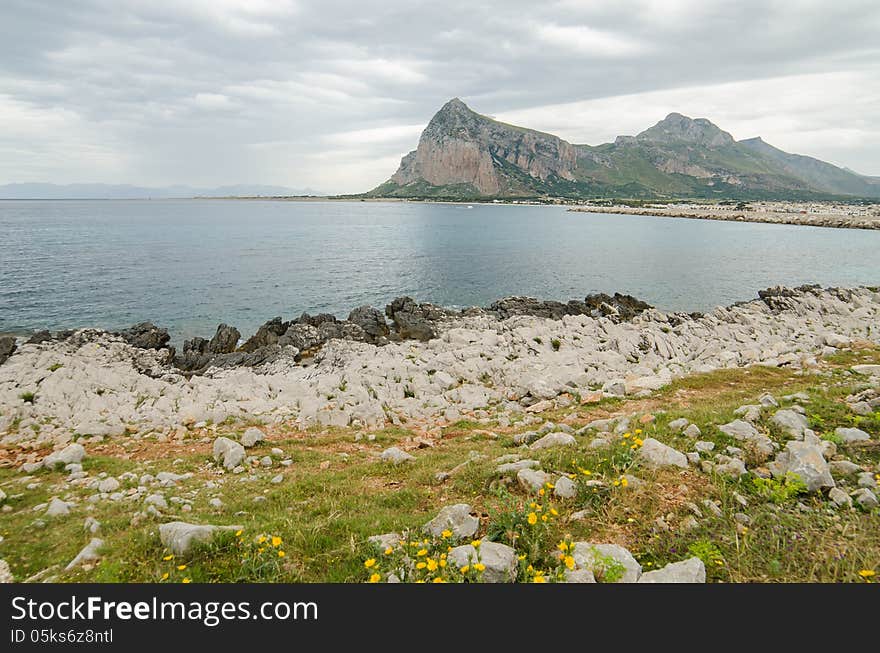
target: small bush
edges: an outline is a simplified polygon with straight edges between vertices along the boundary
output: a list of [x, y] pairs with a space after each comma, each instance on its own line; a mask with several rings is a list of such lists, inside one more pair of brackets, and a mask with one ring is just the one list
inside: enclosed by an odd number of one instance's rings
[[21, 399], [26, 403], [34, 404], [36, 397], [35, 393], [29, 391], [21, 394], [19, 397]]

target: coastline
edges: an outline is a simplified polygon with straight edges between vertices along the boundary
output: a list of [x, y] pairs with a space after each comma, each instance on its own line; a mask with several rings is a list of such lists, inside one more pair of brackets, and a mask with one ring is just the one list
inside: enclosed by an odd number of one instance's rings
[[841, 228], [875, 230], [880, 229], [880, 215], [872, 216], [848, 216], [844, 215], [799, 213], [787, 212], [783, 213], [719, 209], [697, 208], [684, 210], [678, 207], [668, 208], [647, 207], [601, 206], [576, 206], [568, 209], [569, 212], [651, 216], [690, 219], [794, 225], [830, 228]]

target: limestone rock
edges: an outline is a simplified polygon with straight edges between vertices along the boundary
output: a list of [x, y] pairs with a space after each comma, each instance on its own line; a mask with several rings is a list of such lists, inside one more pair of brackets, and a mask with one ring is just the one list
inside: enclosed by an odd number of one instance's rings
[[65, 568], [66, 572], [85, 563], [93, 562], [100, 558], [99, 550], [104, 545], [104, 541], [99, 538], [92, 538], [90, 541]]
[[218, 437], [213, 444], [213, 457], [215, 461], [220, 462], [226, 469], [231, 470], [240, 465], [246, 456], [244, 448], [242, 445], [226, 437]]
[[436, 517], [424, 525], [424, 530], [435, 537], [440, 537], [443, 531], [449, 530], [455, 538], [461, 539], [471, 537], [476, 533], [479, 526], [479, 519], [471, 515], [471, 506], [467, 504], [456, 504], [442, 508]]
[[516, 552], [512, 547], [498, 543], [484, 540], [480, 543], [479, 550], [470, 544], [453, 548], [448, 554], [448, 562], [460, 568], [466, 565], [472, 565], [479, 562], [486, 566], [480, 577], [483, 583], [500, 583], [513, 582], [517, 577], [518, 561]]
[[553, 433], [548, 433], [530, 445], [530, 449], [534, 450], [538, 450], [564, 446], [571, 446], [577, 443], [574, 437], [566, 433], [558, 432]]
[[243, 434], [240, 441], [244, 447], [251, 447], [258, 443], [265, 440], [265, 435], [263, 431], [255, 427], [249, 427]]
[[623, 568], [622, 576], [615, 582], [622, 583], [634, 583], [638, 581], [642, 573], [641, 565], [635, 559], [628, 550], [616, 544], [606, 543], [575, 542], [572, 546], [572, 554], [577, 569], [586, 569], [592, 572], [597, 579], [601, 580], [606, 570], [605, 558], [613, 560], [620, 564]]
[[698, 557], [692, 557], [684, 561], [669, 564], [659, 569], [642, 574], [638, 581], [640, 583], [706, 583], [706, 571], [704, 563]]
[[175, 555], [187, 555], [194, 543], [206, 543], [212, 540], [215, 535], [223, 531], [235, 531], [244, 528], [239, 525], [224, 526], [214, 525], [202, 525], [176, 521], [159, 525], [160, 542]]
[[406, 463], [416, 460], [415, 457], [397, 447], [391, 447], [386, 449], [380, 454], [380, 458], [382, 461], [389, 462], [395, 465]]
[[652, 469], [656, 469], [673, 466], [684, 469], [688, 469], [688, 461], [685, 454], [652, 438], [647, 438], [637, 452], [634, 460], [640, 465]]

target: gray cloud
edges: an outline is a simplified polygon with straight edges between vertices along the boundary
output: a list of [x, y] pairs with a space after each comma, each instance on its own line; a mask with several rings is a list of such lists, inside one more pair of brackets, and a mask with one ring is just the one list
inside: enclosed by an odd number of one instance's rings
[[644, 128], [672, 110], [706, 116], [741, 138], [759, 134], [772, 143], [872, 174], [880, 174], [880, 122], [875, 109], [880, 98], [880, 8], [875, 1], [727, 2], [672, 0], [522, 2], [518, 1], [477, 2], [218, 0], [86, 0], [61, 2], [6, 1], [0, 46], [0, 182], [31, 181], [217, 185], [237, 182], [317, 187], [333, 192], [364, 191], [391, 175], [401, 155], [415, 146], [420, 129], [447, 98], [459, 95], [479, 111], [557, 133], [573, 141], [595, 143]]

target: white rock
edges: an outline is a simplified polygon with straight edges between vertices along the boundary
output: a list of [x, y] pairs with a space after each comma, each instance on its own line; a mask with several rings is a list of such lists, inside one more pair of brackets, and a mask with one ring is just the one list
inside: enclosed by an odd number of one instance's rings
[[386, 462], [390, 462], [395, 465], [413, 461], [417, 459], [416, 458], [397, 447], [390, 447], [382, 452], [380, 455], [380, 459]]
[[212, 525], [202, 525], [177, 521], [159, 525], [160, 542], [175, 555], [184, 555], [188, 553], [194, 543], [207, 543], [218, 533], [224, 531], [235, 531], [244, 528], [239, 525], [224, 526]]
[[638, 581], [640, 583], [706, 583], [706, 571], [704, 563], [698, 557], [692, 557], [684, 561], [669, 564], [659, 569], [642, 574]]
[[517, 474], [517, 482], [525, 489], [532, 492], [537, 492], [551, 481], [551, 476], [544, 471], [531, 469], [521, 469]]
[[55, 497], [53, 497], [49, 503], [45, 514], [50, 517], [61, 516], [65, 516], [69, 514], [71, 504]]
[[436, 517], [424, 525], [424, 531], [438, 538], [446, 530], [451, 531], [453, 536], [458, 539], [472, 537], [479, 527], [479, 519], [471, 515], [471, 506], [467, 504], [457, 504], [443, 507]]
[[567, 476], [560, 476], [554, 484], [554, 495], [563, 499], [570, 499], [577, 496], [577, 484]]
[[53, 452], [42, 461], [42, 465], [48, 469], [53, 469], [59, 465], [66, 465], [72, 463], [80, 463], [85, 456], [85, 449], [80, 443], [74, 443], [69, 445], [62, 450]]
[[574, 437], [566, 433], [557, 432], [553, 433], [549, 433], [536, 441], [530, 445], [530, 450], [538, 450], [558, 447], [563, 446], [571, 446], [577, 443]]
[[866, 441], [871, 439], [870, 435], [866, 432], [857, 428], [850, 428], [840, 427], [835, 429], [835, 435], [846, 443], [862, 441]]
[[512, 582], [516, 579], [518, 564], [516, 552], [512, 547], [499, 543], [483, 540], [480, 545], [478, 550], [470, 544], [453, 548], [448, 554], [448, 562], [460, 568], [466, 565], [472, 565], [478, 562], [486, 566], [480, 577], [480, 581], [488, 583], [501, 583]]
[[245, 447], [251, 447], [258, 443], [265, 440], [265, 435], [263, 431], [255, 427], [249, 427], [243, 434], [240, 440], [241, 444]]
[[100, 558], [99, 551], [104, 544], [103, 540], [99, 538], [92, 538], [90, 541], [65, 568], [66, 572], [84, 563], [93, 562]]
[[232, 470], [241, 464], [245, 457], [245, 451], [242, 445], [226, 437], [218, 437], [213, 444], [213, 456], [214, 460], [221, 463], [227, 470]]
[[621, 577], [615, 582], [622, 583], [634, 583], [638, 581], [642, 573], [641, 565], [635, 559], [628, 550], [616, 544], [604, 543], [575, 542], [572, 546], [572, 554], [577, 569], [586, 569], [591, 571], [597, 579], [601, 580], [607, 566], [606, 559], [614, 560], [624, 568]]
[[657, 469], [671, 466], [687, 469], [688, 465], [688, 461], [685, 454], [652, 438], [647, 438], [637, 452], [635, 459], [636, 463], [650, 469]]

